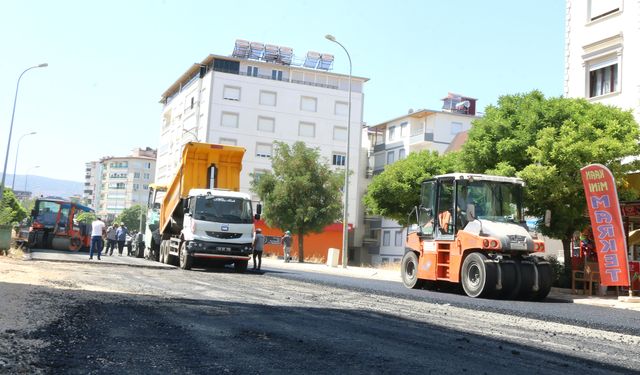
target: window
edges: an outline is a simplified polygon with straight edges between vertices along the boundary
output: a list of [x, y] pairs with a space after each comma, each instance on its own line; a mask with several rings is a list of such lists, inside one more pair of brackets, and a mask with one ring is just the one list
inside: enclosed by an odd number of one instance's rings
[[622, 0], [589, 0], [589, 17], [591, 21], [593, 21], [614, 13], [620, 10], [622, 4]]
[[463, 124], [460, 122], [452, 122], [451, 125], [451, 134], [456, 134], [461, 133]]
[[275, 119], [273, 118], [264, 117], [260, 116], [261, 117], [258, 117], [257, 129], [260, 131], [270, 132], [274, 132], [275, 124]]
[[223, 91], [223, 99], [230, 100], [238, 101], [240, 100], [240, 96], [241, 90], [239, 87], [228, 86], [224, 86]]
[[144, 163], [144, 168], [149, 169], [151, 169], [151, 162], [148, 162]]
[[404, 122], [400, 124], [400, 136], [403, 137], [407, 136], [407, 131], [408, 123], [406, 122]]
[[388, 138], [390, 142], [394, 140], [395, 138], [395, 131], [396, 127], [394, 126], [390, 126], [388, 130]]
[[406, 154], [406, 152], [404, 148], [401, 148], [398, 152], [398, 160], [401, 160], [405, 158]]
[[247, 76], [251, 76], [256, 77], [258, 76], [258, 67], [248, 66], [247, 67]]
[[346, 102], [336, 102], [335, 104], [334, 113], [335, 115], [340, 116], [348, 116], [348, 103]]
[[258, 182], [262, 176], [264, 176], [268, 171], [264, 169], [255, 169], [253, 174], [252, 175], [254, 181]]
[[143, 176], [143, 178], [148, 180], [149, 178], [150, 180], [150, 173], [144, 173]]
[[221, 126], [224, 127], [228, 127], [237, 128], [238, 126], [239, 115], [236, 113], [223, 112], [222, 115], [221, 122]]
[[149, 189], [149, 185], [145, 184], [144, 183], [143, 188], [144, 190], [148, 190]]
[[257, 144], [256, 145], [256, 157], [269, 158], [271, 158], [272, 154], [272, 144], [259, 143]]
[[345, 164], [346, 158], [345, 154], [338, 153], [334, 153], [332, 156], [332, 165], [337, 166], [344, 166]]
[[400, 230], [396, 231], [395, 232], [395, 246], [402, 246], [402, 241], [403, 243], [402, 236], [402, 231]]
[[302, 96], [301, 99], [301, 107], [300, 107], [302, 111], [312, 112], [316, 112], [317, 110], [317, 99], [313, 97], [308, 97]]
[[276, 106], [277, 100], [277, 96], [276, 92], [266, 91], [262, 91], [261, 89], [259, 99], [259, 104], [264, 105], [272, 106]]
[[588, 65], [589, 67], [589, 97], [594, 97], [618, 91], [618, 64], [616, 59], [614, 59]]
[[392, 164], [395, 160], [395, 155], [394, 151], [389, 151], [387, 154], [387, 164]]
[[128, 168], [128, 162], [124, 161], [126, 162], [112, 162], [109, 164], [110, 168]]
[[134, 178], [140, 178], [140, 172], [135, 172], [134, 174]]
[[390, 231], [384, 231], [383, 234], [383, 246], [390, 246]]
[[304, 122], [300, 122], [299, 125], [299, 130], [298, 135], [304, 137], [315, 137], [315, 125], [314, 123]]
[[135, 191], [139, 190], [139, 184], [133, 184], [133, 190]]
[[238, 61], [234, 61], [221, 59], [216, 59], [214, 60], [213, 69], [215, 71], [228, 73], [239, 74], [240, 67], [240, 63]]
[[233, 146], [237, 145], [237, 140], [228, 138], [219, 138], [219, 143], [222, 144], [229, 145], [233, 145]]
[[283, 71], [279, 70], [272, 70], [272, 78], [273, 80], [277, 80], [281, 81], [283, 77]]
[[190, 102], [190, 109], [193, 109], [194, 107], [194, 102], [195, 104], [194, 97], [191, 97]]
[[347, 128], [345, 127], [341, 127], [335, 126], [333, 132], [333, 140], [342, 141], [347, 141]]

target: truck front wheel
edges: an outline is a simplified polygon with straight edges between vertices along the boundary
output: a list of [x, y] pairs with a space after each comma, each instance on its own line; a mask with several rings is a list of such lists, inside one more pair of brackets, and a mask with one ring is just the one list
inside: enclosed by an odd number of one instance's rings
[[416, 289], [421, 288], [424, 281], [418, 278], [418, 258], [416, 254], [412, 251], [407, 251], [402, 259], [401, 270], [401, 275], [403, 283], [407, 288]]
[[477, 252], [473, 252], [466, 257], [463, 263], [461, 273], [461, 279], [463, 288], [466, 294], [471, 297], [484, 297], [491, 296], [496, 291], [497, 271], [496, 265], [487, 259], [485, 255]]
[[193, 261], [193, 257], [187, 251], [187, 242], [183, 241], [180, 246], [179, 253], [179, 265], [181, 269], [186, 270], [190, 270], [192, 267]]
[[248, 264], [248, 260], [238, 260], [234, 262], [234, 268], [236, 272], [241, 273], [245, 272], [247, 270]]

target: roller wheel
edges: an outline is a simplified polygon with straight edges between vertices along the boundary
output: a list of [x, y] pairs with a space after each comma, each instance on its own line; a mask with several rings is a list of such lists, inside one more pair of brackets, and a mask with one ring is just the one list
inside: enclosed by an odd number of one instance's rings
[[419, 279], [417, 275], [418, 273], [418, 258], [416, 254], [412, 251], [407, 251], [402, 259], [401, 268], [401, 275], [403, 283], [407, 288], [416, 289], [421, 288], [423, 284], [423, 280]]
[[497, 273], [497, 269], [496, 265], [493, 261], [489, 261], [485, 255], [481, 253], [475, 252], [469, 254], [465, 259], [462, 266], [461, 275], [462, 285], [464, 290], [467, 295], [474, 298], [479, 297], [486, 297], [494, 295], [496, 290]]
[[518, 287], [518, 269], [516, 263], [512, 261], [508, 260], [509, 261], [504, 261], [499, 264], [501, 272], [501, 289], [497, 291], [497, 297], [504, 299], [514, 298], [517, 293]]
[[179, 265], [181, 269], [186, 270], [190, 270], [192, 266], [193, 262], [193, 258], [192, 255], [187, 252], [187, 245], [186, 247], [187, 242], [185, 241], [180, 245], [179, 258]]
[[531, 300], [535, 294], [533, 289], [535, 281], [535, 265], [532, 261], [526, 260], [521, 262], [520, 263], [520, 281], [519, 290], [517, 298], [521, 300]]
[[549, 293], [551, 289], [553, 278], [553, 271], [550, 263], [546, 262], [537, 262], [536, 265], [538, 272], [538, 290], [533, 293], [532, 300], [540, 301], [546, 298]]

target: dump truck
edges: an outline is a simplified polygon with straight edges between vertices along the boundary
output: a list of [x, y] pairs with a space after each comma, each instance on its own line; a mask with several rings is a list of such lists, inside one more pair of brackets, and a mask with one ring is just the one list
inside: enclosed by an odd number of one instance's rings
[[48, 197], [35, 199], [34, 207], [30, 213], [29, 220], [30, 225], [26, 245], [30, 248], [34, 248], [64, 250], [77, 251], [83, 248], [89, 247], [91, 234], [91, 225], [76, 221], [76, 216], [84, 212], [94, 212], [91, 208], [62, 198], [54, 197]]
[[[194, 259], [212, 259], [222, 263], [233, 264], [236, 271], [244, 273], [253, 250], [254, 219], [259, 219], [262, 205], [258, 204], [254, 216], [251, 198], [248, 194], [239, 192], [240, 178], [244, 148], [235, 146], [191, 142], [184, 145], [179, 167], [172, 181], [167, 187], [160, 205], [157, 226], [157, 241], [151, 240], [149, 246], [157, 246], [158, 261], [172, 265], [177, 262], [181, 269], [191, 269]], [[152, 226], [154, 220], [147, 220]]]
[[544, 241], [529, 231], [524, 218], [523, 195], [524, 181], [518, 178], [466, 173], [453, 173], [433, 177], [421, 183], [420, 203], [410, 214], [410, 224], [407, 234], [407, 243], [401, 266], [401, 275], [404, 285], [409, 288], [434, 287], [441, 282], [460, 284], [467, 295], [473, 297], [536, 300], [543, 300], [550, 291], [553, 273], [550, 263], [533, 253], [544, 251]]

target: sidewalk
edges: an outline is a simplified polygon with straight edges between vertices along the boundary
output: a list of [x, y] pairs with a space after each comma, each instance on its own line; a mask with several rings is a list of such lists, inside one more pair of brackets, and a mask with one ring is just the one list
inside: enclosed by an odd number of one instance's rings
[[[337, 267], [331, 267], [325, 264], [309, 263], [298, 263], [296, 260], [289, 263], [284, 263], [283, 260], [271, 257], [265, 257], [263, 260], [263, 266], [278, 269], [293, 269], [308, 272], [313, 272], [368, 279], [392, 281], [401, 283], [400, 270], [390, 270], [362, 267], [357, 267], [349, 266], [344, 269], [341, 265]], [[627, 297], [605, 296], [588, 296], [572, 293], [571, 289], [553, 288], [548, 297], [552, 299], [565, 301], [571, 303], [605, 307], [610, 307], [640, 311], [640, 297], [634, 297], [630, 299]]]

